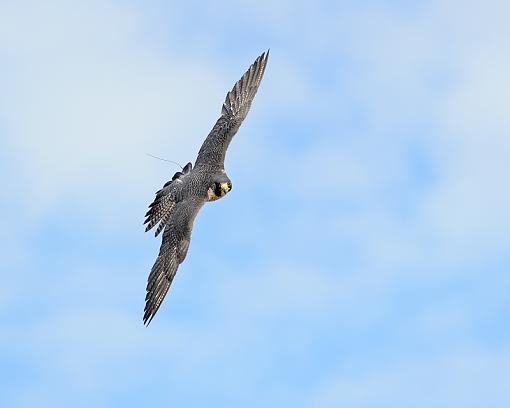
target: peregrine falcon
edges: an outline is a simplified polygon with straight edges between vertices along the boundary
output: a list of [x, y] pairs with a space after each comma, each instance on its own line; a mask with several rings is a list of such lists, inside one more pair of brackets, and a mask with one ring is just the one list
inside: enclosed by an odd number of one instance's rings
[[268, 59], [269, 50], [259, 56], [227, 95], [223, 104], [220, 117], [201, 146], [194, 167], [190, 162], [158, 191], [145, 216], [146, 232], [156, 226], [155, 237], [163, 231], [163, 236], [159, 254], [149, 274], [146, 292], [143, 322], [147, 325], [152, 321], [170, 287], [179, 265], [184, 261], [189, 247], [194, 220], [201, 207], [208, 201], [214, 201], [223, 197], [232, 189], [232, 184], [224, 169], [224, 159], [229, 144], [247, 115], [263, 76]]

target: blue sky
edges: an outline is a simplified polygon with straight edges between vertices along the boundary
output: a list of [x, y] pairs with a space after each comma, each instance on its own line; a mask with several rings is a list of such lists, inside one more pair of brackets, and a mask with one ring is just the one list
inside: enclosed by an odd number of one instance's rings
[[[0, 405], [8, 407], [206, 406], [381, 407], [498, 407], [509, 406], [510, 332], [510, 219], [509, 160], [510, 35], [508, 2], [422, 1], [259, 2], [7, 1], [0, 2], [0, 102], [1, 264], [0, 311], [4, 327], [0, 336]], [[225, 93], [263, 50], [272, 50], [265, 77], [249, 115], [229, 149], [225, 165], [234, 186], [228, 197], [203, 208], [196, 221], [190, 250], [159, 313], [148, 329], [141, 324], [146, 278], [161, 242], [143, 231], [143, 216], [155, 191], [177, 171], [172, 165], [148, 158], [146, 152], [184, 163], [194, 160], [199, 147], [218, 116]]]

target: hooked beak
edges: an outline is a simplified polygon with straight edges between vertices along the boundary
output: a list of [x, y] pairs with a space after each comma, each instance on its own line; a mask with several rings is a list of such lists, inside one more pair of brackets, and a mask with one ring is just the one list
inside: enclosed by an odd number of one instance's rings
[[223, 182], [225, 183], [220, 183], [221, 193], [222, 191], [222, 196], [223, 196], [228, 193], [231, 189], [232, 188], [231, 183], [227, 182]]

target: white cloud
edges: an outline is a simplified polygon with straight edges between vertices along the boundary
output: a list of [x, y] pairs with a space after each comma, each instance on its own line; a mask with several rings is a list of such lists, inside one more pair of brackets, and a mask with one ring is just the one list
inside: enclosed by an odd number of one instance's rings
[[[450, 248], [450, 255], [456, 263], [461, 263], [460, 251], [466, 256], [480, 258], [509, 248], [510, 218], [507, 214], [510, 203], [510, 190], [505, 187], [510, 169], [510, 163], [507, 159], [510, 154], [510, 118], [506, 109], [510, 86], [507, 72], [510, 68], [509, 49], [510, 28], [502, 16], [507, 14], [508, 4], [498, 1], [481, 4], [452, 1], [431, 3], [426, 6], [399, 12], [385, 8], [362, 8], [350, 14], [341, 30], [349, 41], [344, 41], [327, 34], [331, 26], [322, 24], [314, 36], [325, 40], [333, 52], [341, 52], [347, 66], [355, 66], [359, 69], [347, 73], [345, 88], [348, 101], [357, 101], [365, 115], [363, 128], [352, 131], [342, 129], [343, 124], [330, 117], [326, 123], [321, 113], [308, 109], [315, 119], [318, 115], [317, 133], [331, 133], [328, 138], [309, 135], [318, 141], [299, 157], [289, 156], [284, 168], [298, 167], [299, 177], [288, 174], [296, 198], [313, 203], [319, 199], [325, 202], [340, 198], [344, 204], [352, 197], [352, 201], [362, 216], [375, 221], [374, 227], [386, 224], [389, 228], [382, 231], [373, 229], [372, 234], [385, 236], [390, 242], [406, 216], [407, 230], [436, 242], [437, 247]], [[410, 175], [413, 160], [408, 151], [418, 145], [433, 172], [431, 181], [413, 180]], [[387, 205], [391, 200], [403, 202], [414, 196], [411, 214], [398, 214]], [[310, 106], [321, 98], [316, 95], [310, 99]], [[335, 105], [337, 110], [347, 108], [341, 104]]]
[[[438, 188], [430, 198], [428, 214], [436, 226], [447, 238], [460, 245], [467, 245], [472, 249], [480, 246], [497, 250], [502, 249], [509, 249], [508, 233], [510, 229], [510, 220], [507, 214], [510, 207], [510, 191], [505, 187], [510, 169], [508, 158], [510, 154], [510, 118], [505, 111], [506, 102], [510, 94], [510, 82], [507, 75], [510, 64], [508, 41], [502, 36], [488, 39], [486, 48], [473, 50], [462, 59], [459, 84], [445, 100], [443, 106], [442, 122], [445, 138], [442, 144], [444, 150], [450, 154], [442, 153], [445, 173]], [[506, 35], [510, 35], [509, 28]]]
[[[2, 79], [3, 96], [0, 109], [8, 140], [10, 170], [17, 175], [20, 205], [31, 219], [63, 205], [86, 211], [93, 207], [94, 215], [104, 220], [118, 208], [128, 206], [136, 194], [151, 192], [146, 201], [156, 188], [157, 174], [169, 177], [176, 169], [163, 167], [144, 155], [148, 152], [183, 162], [193, 160], [203, 139], [219, 113], [223, 96], [218, 98], [222, 76], [216, 64], [178, 59], [171, 55], [164, 57], [144, 43], [144, 22], [134, 10], [105, 2], [90, 2], [84, 7], [66, 2], [47, 3], [4, 3], [0, 19], [0, 45], [8, 59], [4, 62], [10, 68], [8, 76]], [[30, 200], [22, 193], [30, 190]]]
[[425, 407], [462, 407], [501, 406], [510, 401], [510, 395], [506, 386], [506, 368], [510, 362], [510, 353], [507, 349], [492, 353], [464, 348], [443, 355], [404, 362], [391, 362], [365, 373], [338, 377], [323, 388], [319, 390], [311, 405], [318, 407], [335, 407], [339, 406], [362, 407], [389, 407], [402, 406]]
[[[30, 350], [42, 358], [43, 373], [84, 387], [84, 394], [102, 395], [116, 380], [109, 375], [127, 369], [122, 384], [135, 384], [137, 376], [123, 365], [122, 359], [172, 362], [171, 373], [192, 381], [197, 373], [225, 363], [231, 369], [230, 380], [247, 360], [256, 377], [266, 366], [244, 359], [244, 350], [262, 344], [279, 321], [301, 321], [303, 329], [334, 314], [339, 326], [354, 331], [372, 324], [392, 299], [392, 290], [418, 280], [439, 285], [457, 271], [506, 248], [510, 205], [507, 184], [510, 123], [506, 111], [509, 31], [500, 2], [474, 9], [459, 2], [436, 2], [402, 14], [375, 8], [321, 16], [324, 10], [306, 9], [298, 19], [289, 13], [294, 3], [279, 4], [266, 23], [283, 44], [292, 36], [292, 44], [272, 49], [272, 64], [253, 107], [264, 126], [257, 125], [251, 114], [240, 140], [235, 140], [226, 163], [235, 163], [247, 183], [238, 187], [253, 201], [234, 211], [252, 211], [243, 220], [242, 237], [268, 252], [241, 274], [236, 256], [225, 259], [225, 272], [199, 285], [203, 322], [168, 307], [160, 312], [186, 320], [159, 321], [142, 334], [138, 311], [127, 311], [122, 297], [143, 296], [143, 289], [128, 280], [144, 268], [124, 270], [96, 261], [83, 265], [90, 253], [69, 254], [66, 262], [78, 262], [54, 288], [42, 275], [28, 284], [11, 274], [0, 297], [3, 306], [16, 307], [32, 292], [51, 297], [53, 304], [67, 305], [75, 294], [77, 304], [67, 310], [52, 310], [31, 327], [23, 327], [16, 338], [37, 338]], [[193, 60], [163, 53], [147, 43], [145, 24], [138, 10], [112, 3], [88, 2], [86, 7], [58, 2], [43, 6], [36, 2], [13, 2], [0, 5], [0, 47], [8, 57], [8, 76], [3, 77], [0, 115], [8, 140], [11, 172], [20, 180], [8, 192], [19, 197], [22, 217], [5, 220], [8, 226], [44, 219], [60, 213], [72, 223], [75, 212], [103, 238], [102, 229], [114, 227], [108, 240], [137, 227], [132, 220], [141, 216], [155, 189], [175, 170], [145, 157], [145, 151], [180, 161], [193, 160], [202, 140], [216, 118], [225, 91], [234, 79], [222, 72], [220, 60]], [[470, 403], [461, 396], [463, 387], [471, 386], [466, 395], [476, 401], [475, 390], [494, 393], [494, 401], [508, 398], [498, 387], [508, 355], [467, 349], [427, 360], [418, 358], [354, 373], [339, 374], [318, 388], [314, 405], [370, 406], [399, 401], [413, 406], [409, 390], [424, 395], [417, 384], [425, 384], [439, 392], [439, 405]], [[2, 265], [24, 271], [24, 278], [37, 276], [39, 269], [30, 255], [32, 244], [21, 237], [28, 225], [13, 237], [5, 227], [0, 239], [11, 258]], [[450, 320], [466, 328], [470, 319], [461, 306], [437, 310], [448, 315], [442, 321], [434, 312], [412, 329], [427, 334], [448, 332]], [[409, 176], [408, 146], [418, 142], [436, 173], [432, 182], [423, 184]], [[285, 129], [298, 119], [311, 124], [307, 149], [292, 149]], [[329, 78], [312, 60], [321, 55], [337, 65], [342, 77]], [[351, 101], [361, 111], [359, 128], [345, 121]], [[306, 20], [308, 14], [322, 23], [294, 32], [295, 22]], [[296, 338], [301, 351], [321, 343], [316, 337]], [[327, 266], [313, 263], [324, 246], [329, 250]], [[407, 213], [394, 204], [408, 200], [410, 209]], [[493, 385], [479, 372], [495, 372]], [[142, 377], [151, 379], [151, 367], [142, 366]], [[249, 19], [265, 18], [262, 6]], [[218, 379], [211, 386], [227, 387], [229, 381]], [[277, 121], [281, 134], [265, 126]], [[214, 210], [226, 217], [231, 215], [219, 205]], [[248, 381], [238, 380], [240, 389], [249, 389]], [[195, 241], [191, 257], [200, 258]], [[225, 231], [226, 248], [233, 240]], [[44, 395], [38, 384], [31, 391]], [[75, 355], [77, 348], [92, 354]], [[198, 267], [210, 265], [204, 257]], [[91, 307], [89, 298], [102, 306]], [[274, 219], [262, 219], [272, 211]]]

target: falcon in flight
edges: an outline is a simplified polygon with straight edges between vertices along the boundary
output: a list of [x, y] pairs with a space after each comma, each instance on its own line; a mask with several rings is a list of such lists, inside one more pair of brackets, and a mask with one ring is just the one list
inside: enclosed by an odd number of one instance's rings
[[221, 110], [221, 115], [200, 148], [194, 167], [190, 162], [158, 191], [154, 200], [150, 206], [145, 218], [146, 232], [156, 226], [155, 237], [163, 231], [163, 236], [159, 254], [150, 272], [147, 283], [143, 321], [147, 326], [154, 317], [170, 287], [179, 265], [184, 261], [189, 247], [194, 219], [201, 208], [207, 201], [214, 201], [223, 197], [231, 190], [232, 184], [224, 169], [224, 159], [229, 144], [247, 115], [263, 76], [268, 59], [269, 51], [259, 56], [242, 77], [227, 94]]

